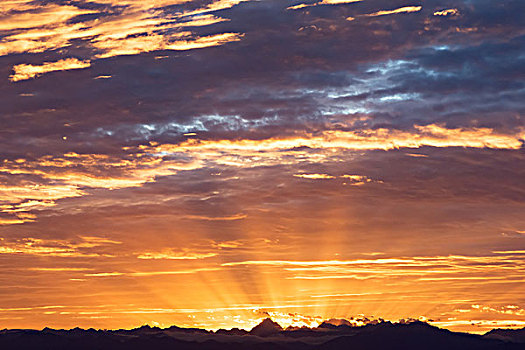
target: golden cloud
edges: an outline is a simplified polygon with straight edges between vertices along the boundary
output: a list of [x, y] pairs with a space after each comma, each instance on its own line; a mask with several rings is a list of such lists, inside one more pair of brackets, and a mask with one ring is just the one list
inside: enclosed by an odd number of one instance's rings
[[335, 179], [336, 177], [331, 175], [325, 174], [295, 174], [292, 176], [296, 177], [315, 180], [320, 179]]
[[[74, 185], [49, 184], [27, 183], [23, 186], [16, 186], [4, 185], [0, 187], [0, 201], [15, 203], [22, 203], [9, 207], [4, 207], [7, 212], [11, 210], [16, 211], [20, 211], [17, 209], [23, 209], [23, 210], [37, 206], [49, 206], [52, 200], [82, 196], [84, 192]], [[31, 201], [23, 203], [26, 199], [31, 199]]]
[[184, 28], [208, 26], [229, 20], [209, 13], [232, 7], [245, 0], [228, 1], [222, 0], [215, 1], [205, 7], [188, 12], [169, 15], [161, 10], [162, 7], [189, 2], [185, 0], [161, 1], [103, 1], [109, 5], [126, 5], [121, 13], [76, 23], [69, 21], [77, 16], [89, 14], [93, 15], [102, 14], [94, 10], [82, 9], [70, 4], [66, 5], [49, 4], [44, 6], [37, 6], [28, 1], [19, 1], [3, 1], [0, 9], [5, 15], [0, 15], [0, 29], [7, 33], [0, 41], [0, 56], [16, 53], [36, 53], [68, 47], [73, 40], [83, 40], [99, 52], [82, 61], [70, 58], [53, 62], [46, 62], [41, 65], [20, 64], [14, 67], [15, 73], [10, 78], [12, 82], [33, 78], [49, 72], [71, 69], [88, 68], [91, 60], [122, 55], [130, 55], [159, 50], [187, 50], [220, 45], [242, 39], [242, 33], [221, 33], [211, 36], [199, 37]]
[[0, 218], [0, 226], [3, 225], [11, 225], [22, 224], [26, 222], [28, 222], [28, 220], [26, 220], [18, 218]]
[[[267, 165], [310, 163], [322, 163], [347, 150], [388, 150], [402, 148], [417, 148], [425, 146], [440, 147], [457, 147], [511, 149], [521, 149], [525, 134], [522, 130], [512, 134], [501, 134], [489, 128], [459, 128], [451, 129], [435, 124], [423, 126], [416, 125], [412, 131], [381, 129], [353, 131], [330, 130], [315, 134], [258, 140], [243, 139], [237, 140], [203, 140], [192, 138], [178, 144], [152, 144], [124, 149], [129, 153], [124, 157], [112, 157], [107, 155], [66, 153], [61, 157], [45, 156], [35, 160], [18, 159], [11, 161], [5, 160], [0, 166], [0, 172], [11, 174], [24, 174], [42, 177], [42, 184], [36, 180], [15, 185], [0, 185], [0, 201], [4, 202], [0, 207], [0, 211], [13, 214], [43, 209], [53, 205], [59, 199], [83, 196], [88, 188], [118, 189], [141, 186], [146, 183], [155, 181], [156, 177], [173, 175], [182, 170], [189, 170], [201, 168], [212, 162], [222, 165], [241, 167], [251, 167]], [[363, 175], [343, 175], [343, 179], [349, 180], [351, 185], [360, 185], [372, 182], [382, 183], [380, 180], [373, 180]], [[243, 213], [224, 217], [188, 217], [189, 219], [210, 220], [240, 220], [247, 216]], [[309, 179], [331, 179], [333, 175], [325, 174], [297, 174], [294, 176]], [[185, 155], [184, 161], [179, 161], [169, 156], [174, 154]], [[21, 223], [19, 218], [11, 223]]]
[[69, 58], [61, 60], [54, 62], [45, 62], [41, 65], [22, 64], [13, 66], [14, 73], [9, 77], [10, 81], [15, 82], [23, 80], [27, 80], [41, 75], [47, 73], [57, 71], [71, 70], [76, 69], [82, 69], [90, 67], [91, 65], [90, 61], [81, 61], [75, 58]]
[[168, 260], [198, 260], [207, 258], [217, 256], [217, 253], [210, 252], [206, 253], [193, 252], [189, 251], [176, 252], [169, 250], [164, 250], [161, 252], [148, 252], [137, 255], [137, 259], [152, 260], [157, 260], [161, 259], [163, 260], [167, 259]]
[[232, 221], [241, 220], [249, 217], [245, 214], [240, 213], [238, 214], [227, 216], [214, 216], [192, 215], [184, 215], [183, 218], [188, 219], [195, 220], [216, 221]]
[[98, 237], [81, 237], [79, 242], [64, 240], [53, 240], [32, 238], [30, 237], [12, 241], [8, 241], [4, 239], [0, 240], [0, 254], [33, 255], [42, 256], [65, 257], [112, 257], [109, 255], [95, 252], [85, 248], [91, 248], [100, 247], [111, 244], [120, 244], [121, 242]]
[[304, 8], [308, 7], [324, 5], [334, 5], [347, 4], [359, 2], [364, 1], [362, 0], [323, 0], [321, 1], [316, 3], [310, 4], [300, 4], [288, 7], [287, 9], [290, 10], [295, 10]]
[[451, 16], [456, 15], [460, 12], [457, 9], [453, 8], [451, 9], [447, 9], [439, 11], [434, 12], [433, 15], [436, 16]]
[[[349, 175], [347, 174], [339, 176], [335, 176], [327, 174], [307, 174], [304, 173], [300, 174], [294, 174], [293, 176], [295, 177], [313, 180], [329, 180], [338, 178], [338, 177], [343, 179], [348, 180], [351, 185], [358, 186], [368, 183], [375, 182], [380, 183], [384, 183], [380, 180], [375, 181], [366, 176], [362, 175]], [[343, 182], [344, 185], [348, 184], [347, 182]]]
[[[300, 159], [320, 162], [332, 155], [335, 150], [386, 150], [402, 148], [417, 148], [425, 146], [440, 147], [457, 147], [511, 149], [520, 149], [525, 135], [522, 131], [512, 134], [500, 134], [489, 128], [475, 128], [467, 129], [461, 128], [449, 129], [439, 125], [432, 124], [424, 126], [415, 126], [413, 132], [407, 131], [383, 129], [352, 131], [326, 131], [316, 135], [310, 134], [285, 138], [275, 138], [260, 140], [208, 140], [190, 139], [179, 144], [166, 144], [143, 148], [154, 154], [174, 154], [185, 153], [209, 160], [213, 160], [220, 164], [238, 166], [255, 166], [269, 164], [296, 162]], [[309, 150], [300, 150], [305, 147]]]
[[[34, 161], [4, 161], [0, 168], [0, 172], [11, 174], [20, 174], [37, 175], [54, 182], [39, 183], [32, 181], [26, 181], [18, 185], [8, 185], [0, 186], [0, 201], [8, 202], [12, 205], [0, 207], [7, 212], [14, 212], [52, 206], [54, 200], [81, 196], [86, 194], [82, 188], [102, 188], [113, 189], [135, 187], [154, 180], [156, 176], [171, 175], [180, 170], [197, 168], [203, 166], [199, 163], [191, 162], [164, 161], [162, 157], [149, 156], [142, 153], [130, 155], [129, 159], [116, 158], [107, 155], [66, 153], [61, 157], [44, 156]], [[101, 169], [112, 169], [115, 175], [99, 175]], [[72, 170], [80, 166], [85, 171]]]
[[[29, 2], [23, 1], [26, 5], [23, 9], [18, 8], [20, 2], [16, 1], [8, 2], [2, 1], [2, 12], [7, 14], [0, 16], [0, 30], [4, 31], [19, 30], [42, 27], [59, 23], [64, 23], [76, 16], [85, 14], [94, 13], [90, 10], [84, 10], [73, 6], [67, 5], [63, 6], [54, 4], [50, 4], [43, 6], [30, 6]], [[11, 10], [17, 10], [16, 12]]]
[[[363, 280], [372, 279], [401, 278], [399, 279], [414, 278], [421, 281], [441, 283], [451, 280], [462, 281], [481, 280], [500, 280], [508, 283], [519, 282], [518, 276], [524, 277], [525, 271], [521, 266], [521, 261], [519, 257], [510, 254], [502, 256], [463, 256], [459, 255], [441, 256], [432, 256], [428, 257], [418, 256], [407, 258], [389, 258], [367, 259], [305, 261], [285, 260], [253, 260], [223, 263], [223, 267], [249, 266], [253, 265], [276, 269], [289, 274], [287, 279], [304, 280], [353, 279]], [[512, 268], [515, 273], [514, 277], [507, 275], [506, 268]]]
[[163, 271], [158, 271], [136, 272], [109, 272], [91, 273], [83, 275], [86, 277], [148, 277], [170, 275], [176, 275], [193, 274], [201, 272], [207, 272], [216, 271], [220, 268], [194, 268], [192, 269], [179, 270]]
[[408, 13], [419, 12], [422, 8], [422, 6], [408, 6], [404, 7], [391, 10], [383, 10], [368, 14], [363, 15], [361, 16], [368, 17], [372, 17], [388, 15], [395, 14], [404, 13]]
[[323, 0], [317, 4], [323, 5], [325, 4], [332, 5], [343, 4], [347, 4], [351, 3], [360, 2], [364, 0]]

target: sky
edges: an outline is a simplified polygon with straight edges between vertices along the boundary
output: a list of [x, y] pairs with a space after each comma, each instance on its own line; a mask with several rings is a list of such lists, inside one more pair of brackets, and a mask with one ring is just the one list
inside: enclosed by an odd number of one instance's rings
[[269, 315], [284, 326], [314, 326], [328, 318], [346, 318], [359, 325], [373, 319], [421, 319], [452, 330], [482, 332], [497, 327], [525, 327], [525, 25], [525, 2], [518, 0], [389, 0], [1, 0], [0, 5], [0, 328], [129, 328], [144, 325], [248, 329]]

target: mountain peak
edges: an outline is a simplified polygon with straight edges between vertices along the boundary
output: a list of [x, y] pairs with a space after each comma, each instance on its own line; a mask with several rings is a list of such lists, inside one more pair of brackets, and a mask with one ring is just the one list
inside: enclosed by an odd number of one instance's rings
[[323, 328], [332, 328], [342, 326], [347, 326], [351, 327], [352, 325], [348, 320], [344, 319], [338, 319], [332, 318], [328, 320], [326, 320], [318, 327]]
[[266, 336], [278, 333], [282, 331], [283, 331], [283, 329], [279, 324], [275, 322], [270, 318], [266, 318], [260, 323], [256, 326], [250, 331], [250, 334], [260, 336]]

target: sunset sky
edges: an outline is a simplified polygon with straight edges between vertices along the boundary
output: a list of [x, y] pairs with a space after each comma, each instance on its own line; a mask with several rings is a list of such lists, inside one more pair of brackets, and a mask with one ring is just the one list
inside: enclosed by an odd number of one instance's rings
[[521, 0], [316, 0], [0, 0], [0, 328], [129, 328], [144, 325], [248, 329], [268, 315], [283, 325], [316, 326], [326, 318], [352, 318], [360, 325], [364, 317], [393, 320], [419, 318], [448, 329], [481, 332], [497, 327], [525, 328], [525, 1]]

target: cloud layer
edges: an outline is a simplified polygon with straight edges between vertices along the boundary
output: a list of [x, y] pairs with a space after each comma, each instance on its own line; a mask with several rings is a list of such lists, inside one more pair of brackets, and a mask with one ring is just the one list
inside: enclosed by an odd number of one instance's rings
[[0, 327], [132, 327], [151, 321], [212, 328], [248, 326], [261, 318], [261, 312], [291, 314], [296, 320], [342, 318], [363, 314], [390, 319], [426, 317], [450, 328], [482, 331], [493, 322], [510, 326], [524, 323], [523, 275], [525, 179], [524, 167], [525, 107], [523, 1], [511, 1], [314, 1], [168, 0], [156, 1], [98, 0], [63, 1], [19, 0], [0, 3]]

